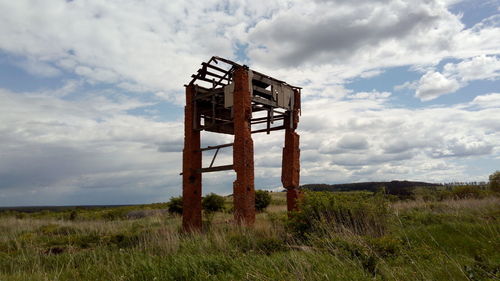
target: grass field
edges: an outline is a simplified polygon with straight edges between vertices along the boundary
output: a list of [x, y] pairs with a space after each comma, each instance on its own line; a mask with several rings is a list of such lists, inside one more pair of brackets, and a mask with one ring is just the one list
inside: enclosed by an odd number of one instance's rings
[[390, 204], [387, 225], [383, 235], [365, 235], [336, 230], [311, 233], [306, 239], [297, 237], [290, 229], [286, 217], [286, 201], [283, 193], [273, 193], [273, 201], [266, 211], [258, 214], [255, 228], [238, 227], [231, 223], [232, 213], [218, 213], [207, 218], [204, 233], [186, 234], [179, 232], [180, 217], [163, 212], [164, 204], [57, 212], [46, 211], [27, 214], [5, 212], [0, 215], [0, 280], [376, 280], [500, 280], [500, 199], [496, 197], [473, 199], [434, 201], [397, 201]]

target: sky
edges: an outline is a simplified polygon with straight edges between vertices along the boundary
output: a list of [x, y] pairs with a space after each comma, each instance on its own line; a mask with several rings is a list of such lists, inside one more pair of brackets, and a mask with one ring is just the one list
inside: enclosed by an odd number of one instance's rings
[[[340, 183], [370, 181], [413, 180], [432, 182], [487, 181], [489, 175], [500, 168], [500, 0], [324, 0], [310, 1], [262, 0], [244, 1], [230, 0], [187, 1], [75, 0], [17, 1], [0, 0], [0, 206], [44, 205], [127, 204], [162, 202], [181, 194], [182, 184], [180, 173], [182, 164], [184, 86], [203, 61], [215, 55], [232, 59], [276, 78], [302, 87], [302, 114], [298, 131], [301, 137], [301, 183]], [[280, 187], [283, 132], [254, 135], [256, 189], [274, 189]], [[231, 194], [234, 171], [203, 174], [203, 193]], [[232, 142], [232, 136], [202, 133], [202, 146]], [[215, 165], [231, 164], [231, 150], [227, 148], [219, 152]], [[213, 151], [203, 154], [204, 165], [210, 163]]]

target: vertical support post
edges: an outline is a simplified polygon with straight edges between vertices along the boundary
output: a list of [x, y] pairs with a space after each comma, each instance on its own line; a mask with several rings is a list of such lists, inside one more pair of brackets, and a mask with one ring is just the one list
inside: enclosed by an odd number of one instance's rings
[[234, 217], [236, 222], [246, 225], [253, 225], [255, 221], [255, 203], [254, 174], [253, 141], [251, 135], [251, 124], [250, 122], [252, 113], [251, 102], [251, 96], [248, 69], [244, 67], [236, 67], [233, 78], [235, 83], [234, 94], [234, 135], [233, 158], [233, 164], [236, 175], [236, 179], [233, 184], [234, 208]]
[[200, 132], [197, 128], [200, 122], [200, 115], [197, 113], [194, 99], [195, 91], [194, 86], [191, 84], [186, 87], [186, 95], [185, 118], [184, 124], [185, 128], [184, 135], [183, 164], [183, 213], [182, 226], [185, 231], [197, 231], [201, 230], [202, 224], [202, 199], [201, 195], [202, 179], [202, 175], [199, 170], [202, 166], [202, 156], [200, 148]]
[[297, 209], [297, 205], [300, 194], [299, 188], [300, 172], [300, 159], [299, 136], [295, 131], [298, 125], [300, 105], [300, 94], [298, 90], [294, 90], [294, 109], [286, 115], [285, 118], [284, 123], [286, 127], [285, 132], [285, 145], [283, 149], [282, 168], [282, 182], [283, 186], [287, 191], [287, 208], [289, 212]]

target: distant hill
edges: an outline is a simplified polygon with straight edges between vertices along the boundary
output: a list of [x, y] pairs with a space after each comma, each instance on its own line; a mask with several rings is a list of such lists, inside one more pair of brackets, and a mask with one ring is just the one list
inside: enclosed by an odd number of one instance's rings
[[314, 191], [331, 191], [335, 192], [352, 191], [370, 191], [375, 192], [381, 190], [381, 188], [385, 187], [387, 193], [400, 196], [407, 196], [411, 195], [412, 190], [417, 187], [436, 187], [441, 186], [440, 184], [412, 181], [392, 181], [388, 182], [365, 182], [357, 183], [335, 184], [306, 184], [301, 186], [301, 188]]

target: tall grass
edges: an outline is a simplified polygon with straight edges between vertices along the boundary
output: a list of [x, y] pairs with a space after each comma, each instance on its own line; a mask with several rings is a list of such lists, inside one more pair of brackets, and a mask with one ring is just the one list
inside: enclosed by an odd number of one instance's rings
[[366, 192], [337, 193], [329, 192], [310, 192], [305, 197], [300, 206], [300, 211], [293, 214], [290, 226], [292, 230], [302, 236], [315, 232], [333, 231], [334, 232], [346, 232], [357, 235], [381, 236], [386, 232], [389, 215], [388, 201], [381, 195], [376, 195]]
[[[0, 280], [498, 280], [500, 276], [500, 231], [498, 198], [455, 200], [436, 202], [396, 202], [389, 206], [387, 202], [370, 194], [348, 194], [340, 197], [322, 199], [309, 197], [309, 203], [319, 201], [325, 203], [318, 210], [326, 206], [330, 213], [307, 231], [308, 240], [298, 239], [295, 231], [290, 231], [284, 205], [277, 199], [267, 212], [258, 213], [255, 228], [240, 227], [231, 223], [231, 213], [217, 213], [209, 226], [201, 233], [180, 233], [180, 217], [161, 212], [155, 212], [137, 219], [125, 219], [121, 216], [113, 220], [99, 216], [89, 219], [93, 214], [73, 220], [56, 218], [51, 214], [23, 219], [4, 215], [0, 219]], [[384, 214], [384, 220], [380, 219], [370, 214]]]

